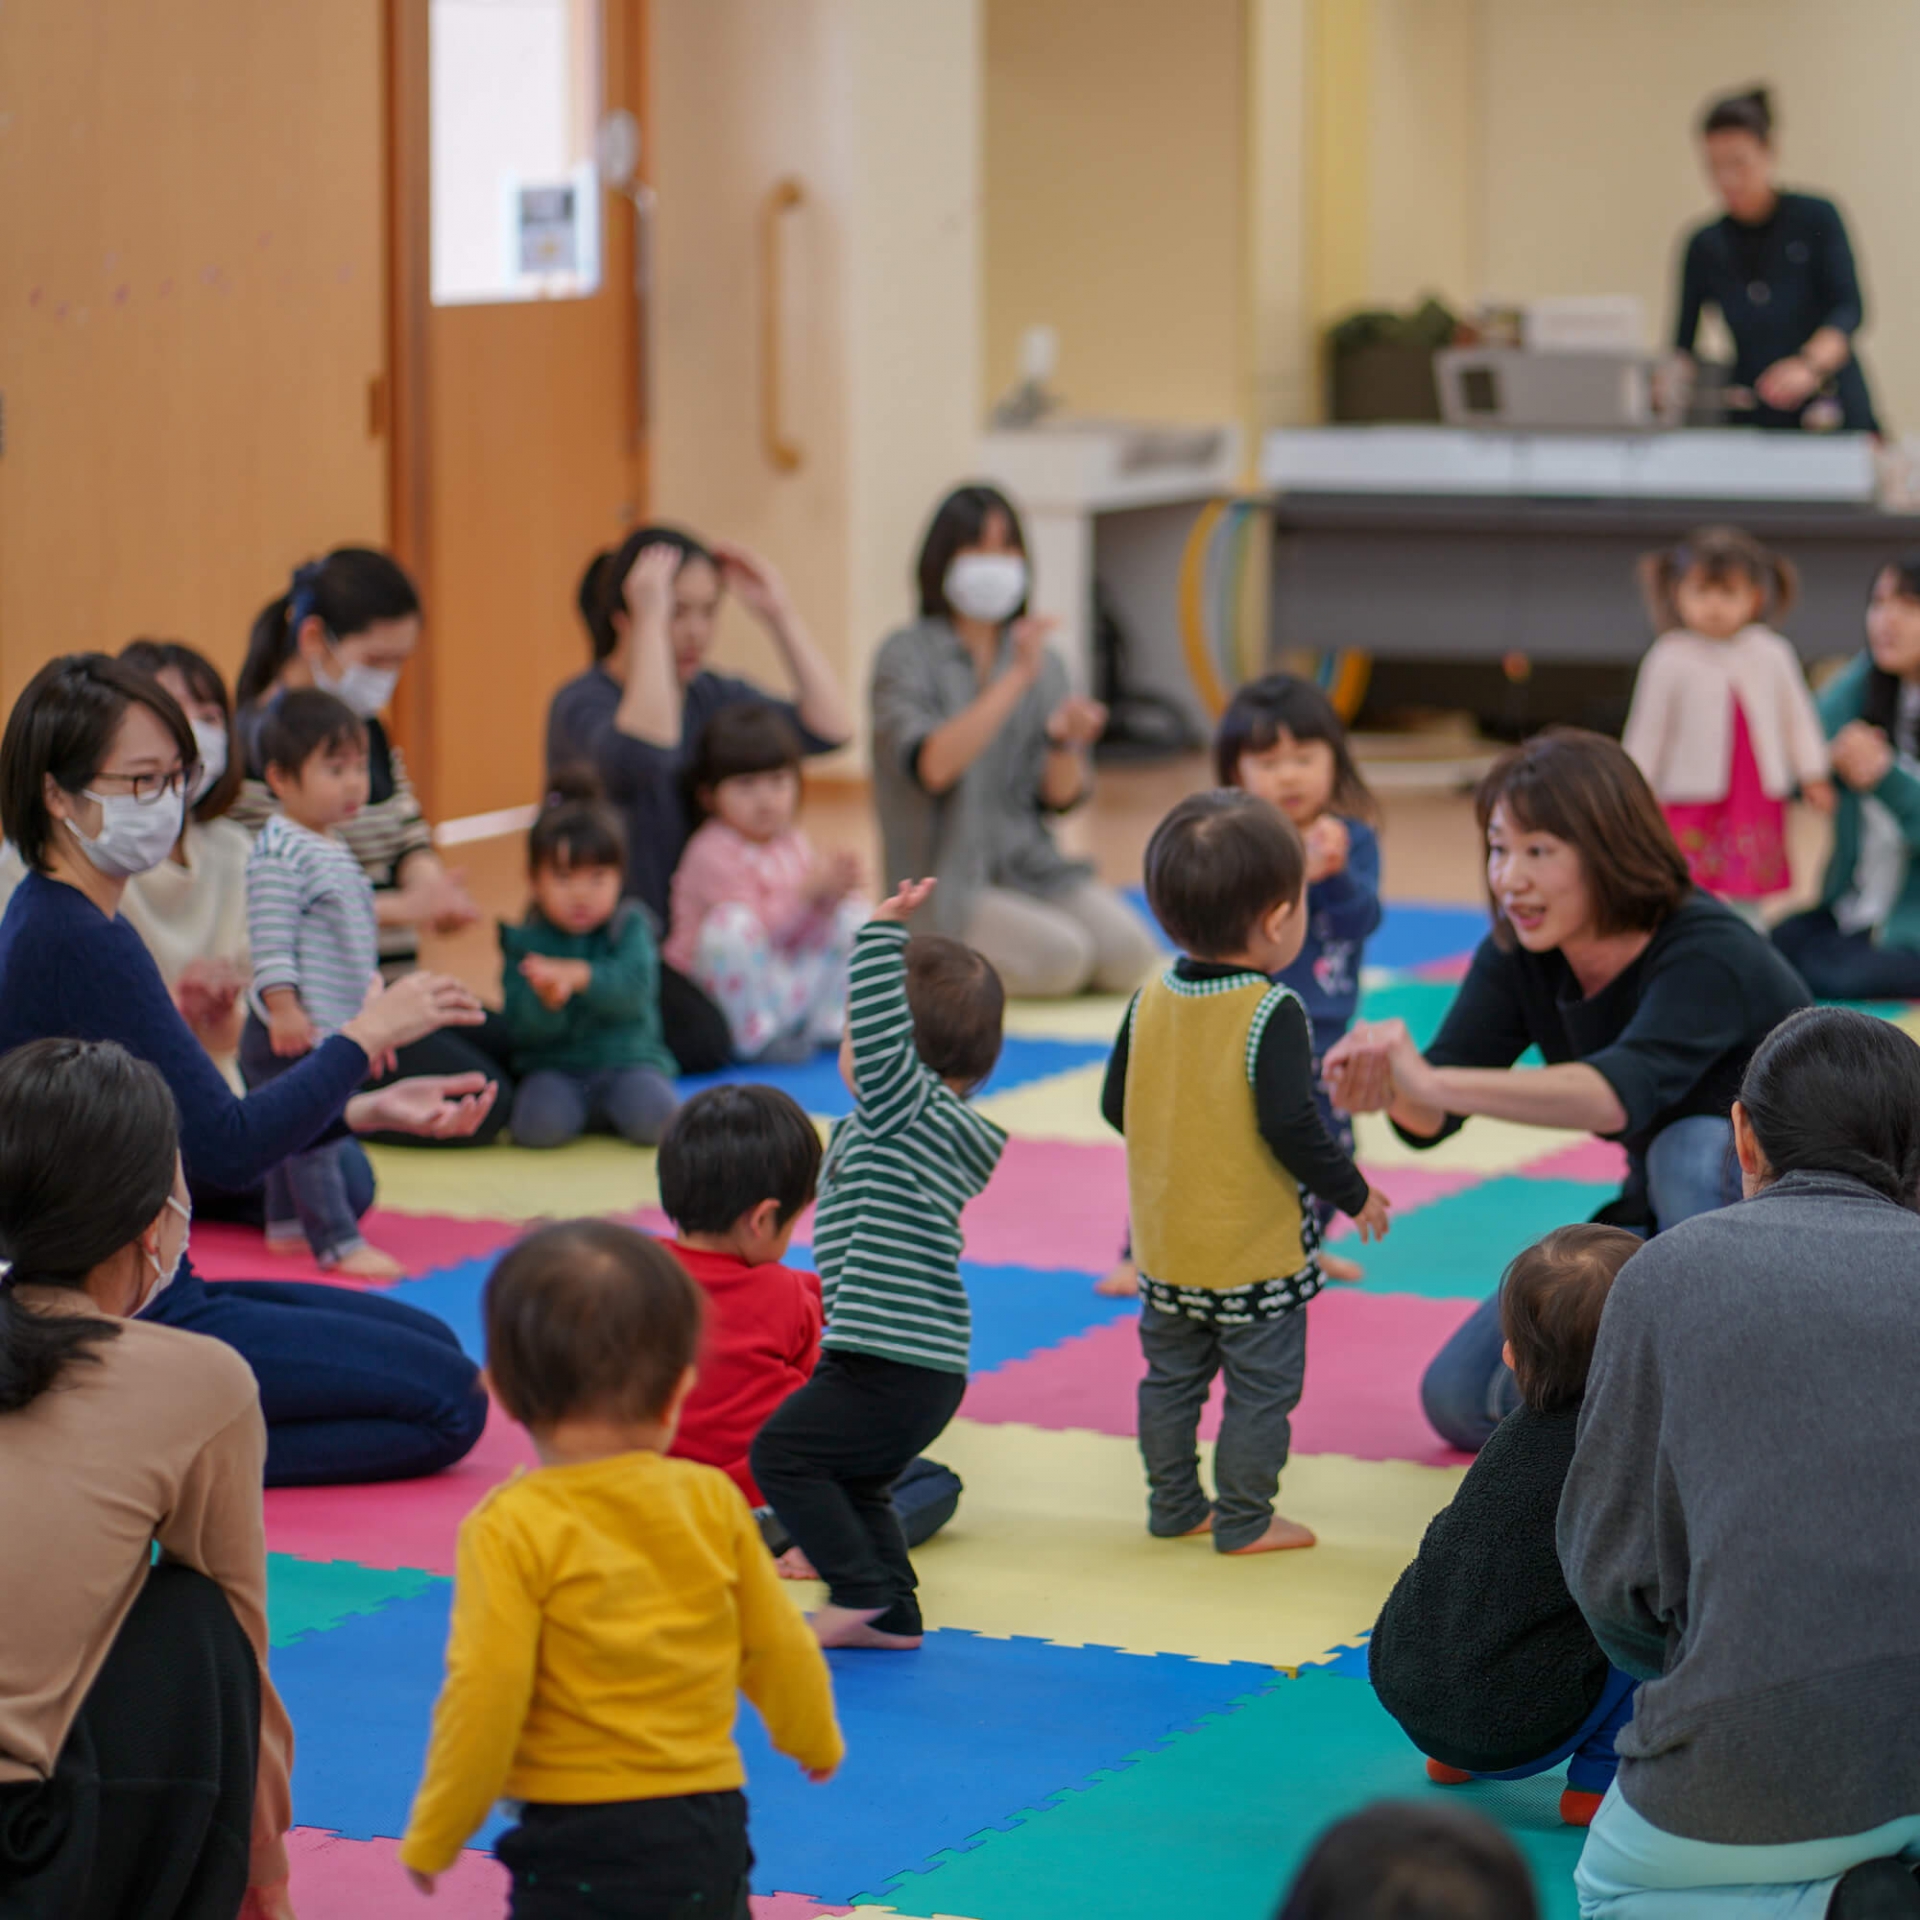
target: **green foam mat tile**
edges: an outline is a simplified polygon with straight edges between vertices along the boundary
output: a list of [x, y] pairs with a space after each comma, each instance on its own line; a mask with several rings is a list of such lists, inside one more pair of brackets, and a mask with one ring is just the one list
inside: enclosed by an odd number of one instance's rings
[[1565, 1781], [1558, 1771], [1527, 1781], [1440, 1788], [1427, 1781], [1421, 1759], [1363, 1680], [1311, 1670], [1095, 1780], [1083, 1791], [1067, 1791], [931, 1866], [855, 1899], [998, 1920], [1056, 1920], [1062, 1914], [1099, 1915], [1102, 1920], [1162, 1920], [1169, 1914], [1205, 1914], [1208, 1920], [1269, 1920], [1282, 1891], [1325, 1826], [1377, 1799], [1445, 1797], [1487, 1815], [1510, 1834], [1536, 1874], [1544, 1920], [1575, 1920], [1577, 1905], [1570, 1880], [1583, 1836], [1558, 1822], [1558, 1796]]
[[267, 1555], [269, 1644], [284, 1648], [307, 1635], [327, 1632], [347, 1617], [377, 1613], [393, 1600], [410, 1597], [437, 1583], [435, 1575], [416, 1569], [380, 1570], [345, 1561], [310, 1561], [279, 1553]]
[[1554, 1228], [1583, 1221], [1618, 1195], [1615, 1183], [1499, 1177], [1410, 1211], [1394, 1221], [1387, 1238], [1364, 1249], [1365, 1285], [1369, 1292], [1409, 1293], [1435, 1297], [1485, 1297], [1496, 1291], [1505, 1266], [1518, 1252]]

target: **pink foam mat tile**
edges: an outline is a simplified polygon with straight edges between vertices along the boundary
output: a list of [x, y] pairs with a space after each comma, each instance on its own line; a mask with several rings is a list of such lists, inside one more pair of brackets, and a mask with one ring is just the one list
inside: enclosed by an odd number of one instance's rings
[[1421, 963], [1408, 970], [1408, 977], [1423, 982], [1456, 983], [1464, 979], [1470, 969], [1473, 956], [1470, 951]]
[[1532, 1179], [1548, 1179], [1600, 1183], [1617, 1183], [1626, 1179], [1627, 1157], [1624, 1149], [1612, 1141], [1592, 1138], [1562, 1149], [1546, 1157], [1511, 1169], [1512, 1175]]
[[[396, 1212], [375, 1207], [362, 1223], [367, 1240], [401, 1261], [409, 1277], [490, 1254], [512, 1241], [525, 1229], [515, 1222]], [[363, 1288], [374, 1283], [322, 1271], [309, 1256], [283, 1257], [270, 1253], [260, 1230], [225, 1222], [196, 1222], [192, 1234], [192, 1263], [203, 1278], [213, 1281], [243, 1279], [310, 1280]]]
[[350, 1560], [377, 1569], [411, 1568], [451, 1577], [458, 1524], [488, 1490], [537, 1460], [529, 1437], [495, 1406], [479, 1443], [465, 1459], [440, 1474], [421, 1479], [357, 1486], [269, 1489], [264, 1498], [268, 1550], [310, 1560]]
[[[1418, 1382], [1429, 1361], [1478, 1303], [1329, 1287], [1310, 1306], [1306, 1388], [1293, 1418], [1293, 1449], [1300, 1453], [1339, 1453], [1366, 1460], [1404, 1460], [1435, 1466], [1463, 1465], [1468, 1457], [1449, 1448], [1434, 1435], [1421, 1413]], [[1136, 1389], [1144, 1370], [1135, 1325], [1124, 1320], [1093, 1329], [971, 1380], [962, 1411], [968, 1420], [989, 1424], [1018, 1422], [1050, 1430], [1083, 1429], [1126, 1438], [1136, 1433]], [[1217, 1435], [1222, 1394], [1218, 1384], [1200, 1426], [1203, 1439]]]

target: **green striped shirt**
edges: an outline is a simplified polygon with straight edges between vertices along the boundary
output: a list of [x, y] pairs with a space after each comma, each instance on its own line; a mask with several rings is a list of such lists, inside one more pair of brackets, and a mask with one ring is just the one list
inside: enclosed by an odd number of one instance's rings
[[967, 1372], [971, 1311], [960, 1272], [962, 1209], [990, 1180], [1007, 1135], [950, 1090], [918, 1057], [906, 987], [904, 927], [875, 921], [860, 932], [851, 961], [849, 1013], [857, 1110], [834, 1129], [822, 1173], [814, 1246], [828, 1318], [822, 1345], [943, 1371]]

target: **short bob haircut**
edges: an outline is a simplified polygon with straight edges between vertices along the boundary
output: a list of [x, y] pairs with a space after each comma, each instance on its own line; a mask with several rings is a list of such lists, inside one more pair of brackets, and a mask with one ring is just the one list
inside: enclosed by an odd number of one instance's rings
[[1577, 1407], [1583, 1398], [1606, 1299], [1620, 1270], [1645, 1244], [1638, 1236], [1620, 1227], [1584, 1223], [1556, 1229], [1515, 1257], [1506, 1270], [1499, 1293], [1502, 1334], [1513, 1350], [1513, 1371], [1526, 1406], [1547, 1415]]
[[314, 689], [295, 689], [282, 694], [264, 713], [255, 743], [263, 773], [278, 771], [297, 780], [313, 756], [331, 749], [366, 752], [369, 738], [366, 722], [336, 696]]
[[914, 1025], [915, 1048], [922, 1062], [941, 1078], [971, 1092], [989, 1079], [1003, 1046], [1005, 991], [1000, 975], [986, 957], [962, 941], [944, 935], [918, 935], [909, 940], [906, 950], [907, 994]]
[[800, 774], [803, 758], [802, 742], [787, 715], [769, 701], [739, 701], [716, 712], [699, 734], [684, 777], [685, 792], [696, 812], [706, 814], [712, 791], [725, 780], [786, 770]]
[[679, 1109], [659, 1147], [658, 1176], [662, 1207], [681, 1233], [724, 1234], [769, 1198], [775, 1202], [782, 1229], [814, 1198], [823, 1153], [818, 1132], [804, 1111], [787, 1093], [762, 1085], [722, 1085], [697, 1094]]
[[79, 794], [101, 772], [130, 706], [145, 706], [173, 738], [188, 779], [198, 765], [198, 748], [184, 712], [170, 694], [142, 670], [101, 653], [74, 653], [54, 658], [39, 670], [18, 698], [0, 741], [0, 826], [27, 866], [44, 874], [55, 822], [44, 801], [47, 778], [66, 793]]
[[595, 663], [612, 656], [620, 643], [613, 616], [625, 610], [624, 589], [626, 579], [640, 553], [652, 545], [672, 546], [680, 556], [675, 573], [697, 560], [719, 569], [712, 551], [692, 534], [670, 525], [650, 525], [634, 530], [618, 546], [597, 552], [588, 563], [576, 590], [576, 606], [589, 636]]
[[1305, 882], [1305, 852], [1297, 831], [1278, 810], [1239, 788], [1223, 788], [1190, 796], [1168, 812], [1152, 835], [1145, 856], [1146, 891], [1153, 912], [1170, 939], [1184, 952], [1201, 961], [1217, 960], [1242, 950], [1258, 922], [1280, 905], [1300, 902]]
[[682, 1374], [697, 1360], [703, 1324], [703, 1295], [673, 1254], [651, 1237], [611, 1221], [584, 1219], [551, 1224], [524, 1237], [501, 1258], [485, 1284], [483, 1302], [488, 1371], [495, 1393], [510, 1416], [524, 1426], [541, 1429], [575, 1416], [645, 1421], [663, 1417]]
[[528, 837], [528, 866], [530, 877], [547, 870], [565, 874], [578, 869], [625, 869], [628, 849], [627, 837], [620, 816], [607, 801], [596, 771], [577, 765], [556, 770]]
[[1369, 821], [1377, 816], [1376, 804], [1353, 759], [1345, 727], [1325, 693], [1311, 682], [1290, 674], [1273, 673], [1246, 684], [1236, 692], [1217, 725], [1213, 746], [1216, 778], [1220, 788], [1237, 787], [1239, 764], [1244, 755], [1269, 752], [1283, 731], [1299, 742], [1322, 741], [1333, 752], [1334, 776], [1331, 804], [1335, 812]]
[[[1616, 740], [1579, 728], [1553, 727], [1501, 755], [1483, 777], [1475, 793], [1475, 815], [1484, 839], [1496, 808], [1503, 809], [1514, 831], [1548, 833], [1576, 848], [1593, 898], [1596, 930], [1602, 936], [1654, 930], [1683, 903], [1692, 888], [1688, 868], [1643, 774]], [[1514, 938], [1489, 885], [1488, 896], [1496, 943], [1511, 948]]]
[[[991, 515], [1004, 516], [1012, 549], [1025, 557], [1027, 545], [1020, 516], [1009, 498], [996, 487], [983, 483], [970, 483], [955, 488], [937, 506], [925, 534], [915, 566], [921, 617], [952, 617], [944, 586], [947, 570], [957, 554], [980, 543]], [[1024, 599], [1015, 616], [1026, 610]]]
[[180, 641], [142, 638], [130, 642], [120, 653], [119, 660], [153, 676], [169, 668], [180, 674], [194, 700], [220, 708], [229, 743], [227, 765], [222, 775], [193, 808], [192, 819], [203, 824], [224, 816], [238, 797], [246, 772], [244, 757], [234, 739], [233, 707], [226, 683], [216, 666], [196, 649]]

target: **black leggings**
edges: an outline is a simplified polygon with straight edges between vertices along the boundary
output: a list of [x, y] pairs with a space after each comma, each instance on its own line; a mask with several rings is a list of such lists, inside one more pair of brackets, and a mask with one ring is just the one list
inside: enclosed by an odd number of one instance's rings
[[659, 1001], [664, 1040], [685, 1075], [716, 1072], [731, 1064], [733, 1057], [732, 1037], [725, 1016], [715, 1002], [692, 979], [663, 963], [660, 969]]
[[0, 1912], [9, 1920], [233, 1920], [248, 1888], [260, 1710], [260, 1680], [255, 1656], [220, 1587], [198, 1571], [163, 1563], [150, 1572], [71, 1728], [50, 1781], [0, 1787]]
[[399, 1051], [394, 1071], [367, 1084], [376, 1088], [402, 1078], [480, 1073], [499, 1085], [494, 1104], [474, 1136], [440, 1141], [410, 1134], [383, 1133], [364, 1136], [373, 1144], [415, 1147], [467, 1147], [491, 1145], [506, 1127], [511, 1110], [514, 1087], [509, 1070], [512, 1037], [502, 1015], [489, 1010], [482, 1026], [442, 1029]]
[[720, 1791], [615, 1803], [523, 1805], [518, 1823], [499, 1838], [495, 1854], [513, 1877], [509, 1920], [749, 1920], [749, 1873], [754, 1858], [748, 1843], [746, 1802], [740, 1791]]

